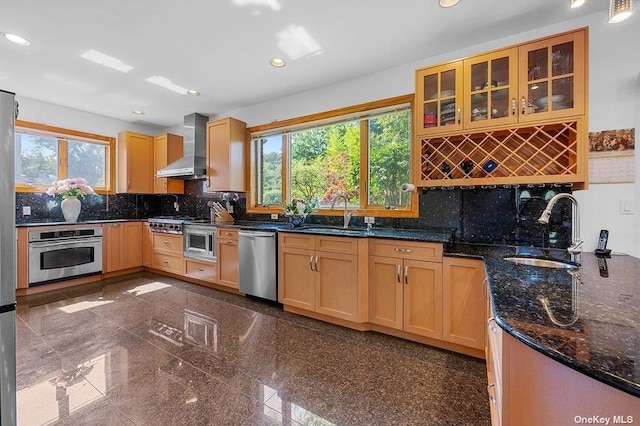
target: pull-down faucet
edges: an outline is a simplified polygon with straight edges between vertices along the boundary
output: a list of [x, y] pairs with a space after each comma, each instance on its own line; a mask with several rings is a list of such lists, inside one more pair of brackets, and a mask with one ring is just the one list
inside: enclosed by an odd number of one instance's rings
[[574, 255], [581, 253], [582, 249], [583, 240], [580, 239], [579, 218], [579, 207], [577, 199], [573, 195], [566, 193], [558, 193], [550, 199], [545, 209], [538, 220], [539, 223], [548, 224], [552, 209], [557, 201], [562, 198], [568, 198], [572, 203], [572, 242], [571, 246], [567, 248], [568, 252]]
[[338, 199], [338, 198], [342, 198], [344, 201], [344, 209], [343, 213], [344, 219], [344, 223], [343, 227], [344, 229], [348, 229], [349, 224], [351, 217], [355, 212], [355, 210], [350, 212], [347, 210], [348, 204], [348, 198], [346, 194], [342, 193], [339, 193], [334, 196], [331, 206], [332, 211], [333, 210]]

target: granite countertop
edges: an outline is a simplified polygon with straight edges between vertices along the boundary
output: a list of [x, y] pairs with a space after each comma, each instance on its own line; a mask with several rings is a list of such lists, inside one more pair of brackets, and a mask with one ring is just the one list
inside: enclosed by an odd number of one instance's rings
[[363, 238], [385, 238], [403, 240], [429, 242], [438, 242], [443, 243], [452, 241], [455, 230], [447, 228], [415, 229], [389, 228], [373, 228], [371, 229], [351, 227], [347, 229], [333, 226], [313, 225], [291, 228], [280, 230], [283, 232], [304, 233], [308, 234], [338, 236], [343, 236]]
[[[640, 397], [640, 353], [638, 346], [640, 339], [640, 259], [625, 255], [614, 255], [606, 260], [607, 272], [600, 272], [599, 259], [592, 253], [582, 253], [579, 261], [583, 266], [572, 273], [565, 270], [515, 264], [502, 259], [507, 255], [539, 255], [569, 260], [566, 250], [548, 250], [507, 246], [497, 246], [474, 244], [446, 244], [445, 255], [478, 257], [484, 259], [491, 299], [497, 324], [514, 337], [538, 351], [580, 372], [628, 393]], [[545, 309], [540, 299], [547, 297], [549, 314]]]
[[142, 221], [146, 219], [97, 219], [95, 220], [84, 220], [76, 222], [72, 222], [60, 221], [56, 222], [46, 221], [45, 220], [26, 223], [16, 223], [15, 227], [28, 227], [47, 226], [76, 225], [93, 224], [112, 223], [121, 222]]

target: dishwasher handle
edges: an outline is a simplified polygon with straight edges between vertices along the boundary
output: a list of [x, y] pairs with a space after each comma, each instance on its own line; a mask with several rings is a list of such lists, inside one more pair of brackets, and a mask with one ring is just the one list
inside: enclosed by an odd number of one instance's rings
[[255, 237], [270, 238], [275, 238], [275, 232], [271, 232], [249, 231], [239, 231], [238, 235], [240, 236], [238, 237], [246, 237], [251, 238]]

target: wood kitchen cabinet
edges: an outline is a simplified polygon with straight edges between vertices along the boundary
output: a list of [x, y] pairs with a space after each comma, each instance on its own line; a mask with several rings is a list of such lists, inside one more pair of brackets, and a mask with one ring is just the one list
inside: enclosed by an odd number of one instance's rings
[[486, 290], [484, 264], [482, 260], [448, 257], [443, 257], [443, 264], [443, 340], [481, 350], [485, 348]]
[[184, 275], [183, 241], [183, 235], [179, 234], [174, 234], [155, 232], [151, 232], [152, 242], [152, 249], [151, 268], [157, 269], [176, 274]]
[[153, 137], [135, 132], [126, 131], [118, 134], [116, 148], [117, 167], [116, 193], [122, 193], [149, 194], [153, 193], [154, 159]]
[[489, 316], [487, 327], [487, 364], [488, 390], [491, 413], [492, 425], [556, 425], [573, 424], [575, 416], [589, 416], [589, 413], [596, 413], [602, 418], [613, 418], [618, 415], [627, 420], [629, 416], [635, 419], [640, 418], [640, 405], [637, 397], [612, 387], [575, 370], [533, 349], [506, 332], [496, 323], [493, 310], [487, 297]]
[[414, 180], [423, 187], [556, 183], [575, 183], [574, 190], [585, 187], [587, 180], [587, 61], [587, 29], [578, 30], [444, 64], [417, 70], [414, 115], [416, 134], [414, 150], [420, 159]]
[[369, 294], [369, 321], [376, 324], [435, 339], [442, 339], [442, 317], [443, 313], [442, 296], [442, 244], [437, 244], [371, 239], [369, 249], [370, 254], [369, 261], [370, 275]]
[[153, 249], [153, 235], [150, 229], [150, 224], [147, 222], [142, 222], [142, 262], [143, 266], [148, 267], [152, 267]]
[[142, 242], [142, 222], [120, 222], [118, 223], [110, 223], [102, 225], [103, 231], [103, 268], [105, 273], [118, 271], [142, 266], [143, 259]]
[[207, 149], [206, 153], [207, 173], [204, 189], [211, 192], [226, 191], [242, 192], [247, 191], [245, 175], [246, 170], [245, 159], [246, 123], [232, 118], [225, 118], [207, 123]]
[[363, 239], [302, 234], [279, 233], [279, 240], [279, 301], [287, 306], [351, 322], [364, 322], [366, 316], [360, 312], [362, 293], [359, 277], [363, 274], [359, 271], [358, 255]]
[[184, 181], [180, 179], [170, 178], [160, 178], [155, 176], [156, 171], [162, 168], [168, 164], [182, 157], [183, 153], [183, 137], [173, 134], [165, 133], [154, 138], [153, 142], [154, 152], [153, 158], [154, 166], [152, 171], [153, 179], [153, 192], [156, 194], [180, 194], [184, 193]]
[[239, 262], [238, 239], [238, 230], [230, 228], [218, 228], [216, 237], [217, 275], [217, 283], [235, 289], [239, 289]]

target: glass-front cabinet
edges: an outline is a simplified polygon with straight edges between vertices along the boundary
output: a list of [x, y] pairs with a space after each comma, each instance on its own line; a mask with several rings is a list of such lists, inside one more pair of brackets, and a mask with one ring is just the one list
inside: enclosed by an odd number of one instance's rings
[[523, 45], [519, 49], [519, 69], [520, 93], [519, 104], [520, 122], [524, 122], [585, 114], [585, 94], [586, 43], [584, 31], [577, 31], [572, 33]]
[[418, 134], [425, 134], [437, 132], [444, 130], [462, 130], [462, 74], [463, 64], [461, 60], [460, 61], [420, 70], [416, 73], [416, 89], [418, 101], [415, 106], [415, 126]]
[[517, 48], [513, 48], [474, 57], [464, 60], [464, 104], [463, 111], [464, 127], [468, 129], [496, 125], [508, 124], [517, 122], [517, 75]]

